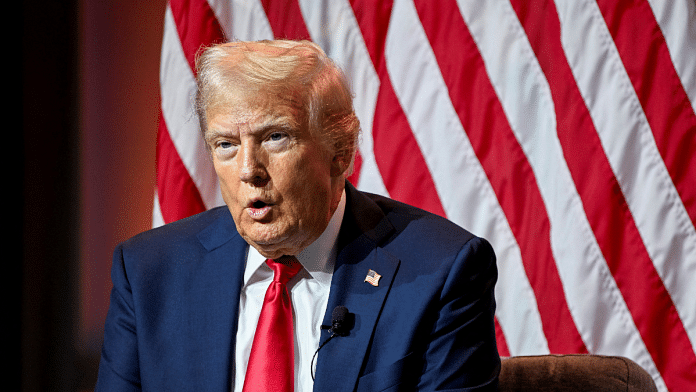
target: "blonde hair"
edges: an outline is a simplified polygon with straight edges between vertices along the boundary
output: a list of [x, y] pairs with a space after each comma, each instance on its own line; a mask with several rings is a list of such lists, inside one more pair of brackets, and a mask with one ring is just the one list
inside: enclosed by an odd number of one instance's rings
[[[320, 47], [309, 41], [276, 40], [248, 42], [235, 41], [208, 47], [198, 57], [196, 62], [198, 91], [195, 104], [201, 125], [201, 132], [205, 135], [207, 123], [206, 114], [215, 108], [233, 105], [240, 102], [248, 102], [261, 94], [271, 95], [297, 110], [312, 135], [322, 142], [326, 149], [343, 159], [346, 168], [350, 167], [357, 148], [360, 125], [353, 108], [353, 97], [345, 75], [326, 55]], [[345, 175], [350, 174], [348, 169]]]

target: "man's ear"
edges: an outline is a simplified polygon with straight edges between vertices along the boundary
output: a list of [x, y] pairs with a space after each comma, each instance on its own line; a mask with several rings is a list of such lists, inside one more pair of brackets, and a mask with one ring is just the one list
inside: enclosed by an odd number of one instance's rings
[[333, 156], [331, 163], [331, 168], [330, 173], [331, 177], [338, 177], [343, 175], [348, 168], [350, 162], [346, 158], [345, 154], [338, 154]]

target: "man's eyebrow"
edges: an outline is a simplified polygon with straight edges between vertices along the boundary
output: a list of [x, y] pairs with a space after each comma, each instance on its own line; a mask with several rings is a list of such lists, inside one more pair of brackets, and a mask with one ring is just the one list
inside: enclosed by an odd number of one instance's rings
[[295, 133], [298, 128], [295, 120], [293, 117], [285, 115], [269, 115], [256, 123], [256, 127], [250, 129], [252, 134], [259, 135], [274, 131], [282, 131], [290, 133]]
[[279, 122], [275, 123], [264, 124], [252, 132], [260, 134], [279, 130], [287, 132], [292, 132], [297, 129], [289, 122]]
[[208, 142], [217, 138], [227, 138], [234, 137], [234, 133], [230, 130], [223, 128], [210, 128], [210, 126], [204, 134], [204, 141]]
[[[254, 135], [262, 135], [269, 132], [276, 131], [282, 131], [290, 133], [294, 133], [296, 129], [290, 121], [272, 121], [254, 128], [250, 128], [251, 132], [250, 133]], [[231, 137], [239, 137], [239, 133], [235, 131], [225, 128], [227, 127], [217, 128], [210, 128], [210, 126], [205, 134], [205, 140], [211, 140], [220, 137], [230, 138]]]
[[217, 128], [213, 128], [209, 127], [206, 133], [206, 136], [212, 137], [223, 136], [229, 136], [232, 132], [228, 130]]

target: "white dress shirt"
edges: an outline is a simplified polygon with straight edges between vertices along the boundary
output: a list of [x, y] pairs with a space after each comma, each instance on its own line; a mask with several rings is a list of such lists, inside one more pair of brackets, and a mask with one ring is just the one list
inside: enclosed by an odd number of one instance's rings
[[[301, 252], [297, 258], [304, 268], [288, 283], [293, 309], [293, 321], [295, 342], [295, 392], [311, 392], [313, 388], [313, 380], [310, 372], [312, 359], [320, 343], [320, 329], [326, 310], [336, 255], [336, 244], [345, 209], [345, 190], [338, 206], [327, 227], [320, 237]], [[265, 263], [265, 258], [254, 248], [249, 246], [243, 284], [240, 297], [238, 326], [236, 341], [232, 391], [241, 392], [243, 385], [253, 339], [266, 291], [273, 278], [273, 272]]]

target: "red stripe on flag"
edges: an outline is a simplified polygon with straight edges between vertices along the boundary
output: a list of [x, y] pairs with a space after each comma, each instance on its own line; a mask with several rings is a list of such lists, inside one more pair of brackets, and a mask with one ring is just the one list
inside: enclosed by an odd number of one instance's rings
[[311, 38], [303, 18], [299, 4], [297, 0], [260, 0], [263, 6], [276, 39], [311, 40]]
[[612, 171], [587, 108], [577, 87], [561, 43], [561, 29], [555, 4], [549, 0], [534, 1], [512, 0], [512, 4], [525, 30], [542, 69], [549, 83], [556, 110], [558, 136], [569, 168], [584, 206], [586, 214], [605, 259], [624, 298], [643, 340], [668, 388], [672, 390], [687, 390], [694, 383], [686, 378], [696, 366], [696, 359], [676, 310], [648, 255], [618, 183]]
[[196, 74], [195, 63], [196, 56], [201, 47], [208, 46], [215, 43], [225, 42], [224, 33], [213, 11], [206, 0], [172, 0], [169, 5], [179, 34], [179, 38], [186, 58], [193, 73]]
[[156, 173], [157, 193], [163, 219], [166, 224], [204, 211], [205, 207], [197, 188], [180, 158], [172, 141], [163, 117], [160, 113], [158, 133], [158, 142], [156, 152]]
[[657, 146], [673, 181], [693, 224], [696, 225], [696, 162], [693, 158], [696, 154], [696, 116], [672, 62], [665, 39], [648, 2], [644, 0], [625, 0], [620, 2], [599, 0], [598, 4], [615, 42], [625, 68], [637, 94], [653, 132]]
[[446, 215], [425, 160], [391, 84], [383, 52], [391, 13], [391, 2], [386, 2], [377, 8], [360, 0], [355, 0], [351, 3], [367, 47], [380, 80], [380, 85], [376, 105], [372, 132], [374, 141], [374, 152], [376, 161], [385, 186], [391, 197], [442, 216]]
[[389, 0], [381, 1], [376, 4], [363, 0], [349, 0], [353, 9], [354, 14], [359, 24], [362, 31], [362, 36], [369, 54], [375, 67], [383, 60], [384, 49], [389, 23], [391, 12], [393, 5], [393, 1]]
[[550, 222], [532, 169], [508, 122], [502, 107], [488, 78], [483, 60], [456, 3], [452, 1], [439, 1], [437, 9], [426, 0], [416, 0], [416, 7], [447, 86], [453, 105], [500, 203], [521, 250], [523, 263], [530, 283], [535, 293], [545, 335], [552, 353], [586, 353], [587, 349], [575, 325], [564, 295], [563, 285], [556, 267], [550, 241]]

